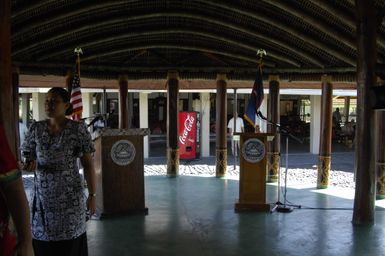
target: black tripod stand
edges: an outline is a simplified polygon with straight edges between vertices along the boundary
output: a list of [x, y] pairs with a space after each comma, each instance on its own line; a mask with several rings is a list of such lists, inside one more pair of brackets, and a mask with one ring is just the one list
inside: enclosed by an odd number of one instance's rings
[[257, 114], [260, 118], [268, 123], [273, 125], [277, 128], [279, 133], [282, 134], [286, 135], [285, 161], [285, 169], [284, 188], [283, 203], [279, 201], [281, 196], [280, 193], [280, 184], [281, 172], [279, 167], [278, 174], [278, 198], [276, 203], [274, 203], [274, 207], [270, 210], [270, 213], [273, 213], [275, 211], [286, 213], [292, 212], [294, 208], [301, 208], [301, 205], [299, 205], [287, 204], [287, 184], [288, 162], [288, 143], [289, 137], [290, 137], [302, 143], [300, 139], [289, 133], [286, 129], [282, 128], [280, 124], [274, 123], [269, 120], [259, 111]]

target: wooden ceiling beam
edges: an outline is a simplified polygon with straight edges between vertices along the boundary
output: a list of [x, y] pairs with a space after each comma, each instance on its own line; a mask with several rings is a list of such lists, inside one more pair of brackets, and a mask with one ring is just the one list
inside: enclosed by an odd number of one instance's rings
[[[349, 15], [345, 12], [335, 9], [337, 8], [326, 1], [319, 2], [321, 1], [318, 0], [307, 0], [309, 1], [314, 5], [323, 10], [327, 12], [336, 19], [339, 23], [343, 24], [348, 27], [354, 32], [356, 32], [356, 30], [355, 17]], [[385, 39], [380, 34], [377, 40], [378, 42], [380, 47], [385, 48]], [[383, 20], [382, 25], [385, 26], [385, 20]], [[354, 5], [354, 3], [351, 4]]]
[[[56, 43], [61, 48], [62, 43], [74, 37], [80, 42], [89, 42], [86, 31], [100, 32], [117, 25], [130, 24], [130, 22], [145, 22], [150, 19], [166, 17], [170, 19], [180, 18], [192, 21], [196, 24], [199, 20], [204, 26], [222, 26], [227, 29], [240, 33], [244, 37], [248, 37], [255, 41], [261, 41], [272, 46], [267, 50], [271, 60], [289, 64], [294, 67], [301, 67], [301, 62], [310, 64], [317, 67], [324, 67], [322, 52], [331, 56], [353, 67], [356, 65], [356, 60], [347, 52], [339, 50], [334, 45], [333, 40], [324, 41], [315, 37], [306, 34], [306, 31], [296, 29], [277, 17], [272, 17], [266, 13], [249, 10], [241, 5], [237, 6], [230, 1], [196, 0], [192, 8], [172, 12], [162, 9], [157, 13], [133, 15], [122, 18], [117, 15], [110, 20], [97, 19], [97, 14], [112, 10], [127, 9], [131, 2], [136, 2], [136, 0], [129, 1], [102, 1], [92, 5], [83, 4], [76, 8], [70, 8], [76, 6], [77, 1], [66, 1], [59, 3], [54, 0], [28, 4], [26, 9], [18, 8], [12, 17], [15, 21], [27, 24], [29, 26], [21, 26], [13, 36], [18, 44], [20, 38], [30, 43], [14, 48], [14, 56], [23, 55], [34, 56], [29, 53], [35, 51], [43, 53], [42, 59], [47, 60], [51, 57], [45, 57], [46, 52], [52, 51], [56, 47], [46, 47]], [[262, 0], [267, 4], [263, 6], [274, 6], [290, 14], [294, 17], [303, 19], [306, 25], [313, 27], [343, 45], [347, 45], [349, 49], [355, 51], [355, 43], [350, 39], [348, 33], [336, 34], [334, 30], [326, 26], [327, 21], [314, 19], [306, 9], [301, 10], [285, 2], [269, 0]], [[218, 43], [225, 42], [251, 52], [260, 47], [249, 42], [237, 42], [237, 37], [220, 36], [215, 32], [194, 32], [206, 34], [201, 36], [212, 39], [218, 39]], [[334, 6], [328, 3], [321, 3], [315, 0], [308, 0], [315, 6], [330, 13], [337, 20], [344, 20], [344, 24], [351, 28], [356, 26], [349, 16], [343, 13]], [[257, 25], [268, 24], [274, 31], [282, 31], [282, 35], [288, 35], [281, 38], [275, 38], [255, 30]], [[235, 17], [245, 17], [256, 22], [242, 24], [235, 19], [224, 18], [227, 13], [234, 13]], [[378, 37], [379, 50], [384, 52], [385, 42], [382, 34]], [[95, 22], [91, 24], [74, 23], [74, 21], [88, 21], [90, 16], [95, 16]], [[199, 5], [208, 6], [207, 10], [218, 10], [218, 12], [197, 10]], [[66, 46], [60, 53], [49, 53], [46, 55], [59, 56], [70, 47]], [[243, 53], [239, 53], [235, 51], [227, 54], [239, 55], [245, 58], [251, 58]], [[64, 22], [66, 29], [59, 26], [60, 22]], [[48, 11], [56, 12], [58, 15], [49, 14]], [[282, 47], [281, 50], [274, 51], [277, 46]], [[42, 15], [49, 18], [36, 19]], [[383, 57], [379, 55], [379, 62], [383, 61]], [[349, 4], [354, 6], [354, 2], [349, 0]], [[196, 8], [197, 12], [188, 12]], [[34, 22], [28, 24], [29, 19]], [[100, 25], [103, 29], [97, 29]], [[315, 52], [308, 50], [313, 48]], [[291, 41], [287, 41], [288, 36]], [[285, 56], [284, 51], [288, 52]]]
[[[138, 32], [127, 34], [123, 34], [109, 38], [105, 38], [97, 40], [78, 41], [77, 43], [81, 45], [84, 49], [96, 47], [99, 45], [105, 46], [107, 44], [113, 41], [125, 41], [130, 42], [133, 37], [143, 36], [144, 37], [156, 35], [181, 34], [187, 34], [193, 36], [200, 36], [204, 38], [209, 38], [214, 40], [218, 40], [218, 45], [222, 45], [222, 43], [227, 43], [233, 45], [234, 49], [241, 48], [253, 52], [255, 57], [257, 52], [261, 47], [257, 48], [258, 47], [251, 46], [245, 43], [239, 42], [233, 40], [213, 33], [209, 33], [190, 30], [174, 29], [161, 29], [163, 30], [146, 31]], [[297, 67], [301, 67], [301, 63], [283, 55], [285, 54], [274, 50], [273, 45], [272, 48], [265, 49], [268, 51], [268, 56], [274, 58], [274, 59], [291, 65]], [[60, 47], [58, 51], [50, 49], [50, 53], [44, 54], [36, 59], [39, 61], [43, 61], [47, 60], [51, 58], [56, 58], [60, 57], [65, 54], [72, 53], [72, 49]], [[286, 50], [290, 50], [294, 51], [293, 48], [286, 47], [282, 47]], [[317, 62], [317, 67], [322, 67], [324, 66]], [[267, 42], [268, 45], [270, 42]]]
[[328, 53], [344, 62], [353, 66], [354, 68], [356, 65], [356, 61], [352, 58], [345, 55], [339, 51], [322, 42], [321, 40], [317, 40], [305, 33], [294, 29], [291, 27], [285, 24], [279, 19], [267, 15], [260, 11], [258, 14], [248, 11], [238, 9], [235, 5], [231, 5], [225, 2], [217, 3], [207, 0], [202, 0], [205, 4], [215, 6], [219, 9], [217, 10], [223, 9], [245, 16], [250, 17], [254, 19], [270, 25], [284, 31], [294, 37], [300, 42], [302, 42], [297, 44], [309, 45], [309, 44], [321, 51]]
[[[251, 30], [251, 29], [239, 26], [220, 20], [213, 19], [202, 15], [198, 15], [175, 13], [165, 13], [161, 15], [158, 13], [150, 14], [127, 17], [126, 19], [122, 20], [118, 18], [106, 21], [95, 21], [92, 27], [85, 25], [81, 25], [69, 31], [58, 31], [58, 34], [52, 36], [46, 39], [41, 39], [35, 42], [31, 42], [23, 48], [17, 48], [13, 50], [14, 56], [25, 54], [25, 53], [41, 47], [54, 41], [66, 41], [66, 39], [78, 38], [93, 30], [99, 33], [104, 32], [96, 29], [103, 26], [107, 30], [111, 27], [119, 25], [121, 23], [125, 23], [138, 20], [143, 20], [166, 16], [169, 17], [179, 17], [187, 19], [196, 20], [202, 22], [207, 26], [222, 26], [230, 30], [237, 31], [247, 36], [256, 40], [263, 40], [272, 45], [279, 45], [287, 51], [300, 58], [306, 63], [307, 62], [322, 68], [324, 64], [321, 62], [318, 57], [297, 49], [296, 49], [283, 39], [278, 40], [264, 35], [257, 31]], [[142, 34], [148, 33], [145, 30]], [[55, 52], [51, 53], [55, 55]]]
[[[115, 71], [119, 73], [124, 72], [139, 72], [141, 71], [145, 73], [163, 71], [167, 72], [169, 70], [180, 70], [188, 72], [200, 72], [204, 71], [209, 72], [217, 72], [222, 71], [226, 73], [232, 72], [241, 73], [255, 73], [257, 70], [257, 66], [248, 68], [242, 68], [235, 66], [219, 66], [215, 67], [209, 66], [189, 67], [167, 66], [159, 67], [137, 66], [119, 66], [109, 65], [111, 66], [103, 65], [94, 65], [85, 63], [82, 59], [81, 69], [84, 70], [107, 71], [105, 72]], [[327, 74], [336, 73], [340, 74], [349, 73], [355, 73], [356, 69], [352, 67], [318, 68], [284, 68], [264, 67], [264, 73], [281, 74]], [[45, 62], [44, 63], [30, 62], [22, 62], [14, 61], [13, 65], [20, 67], [22, 73], [24, 68], [47, 69], [55, 69], [66, 70], [69, 68], [73, 67], [73, 64], [65, 64]], [[382, 67], [377, 71], [380, 72]]]
[[160, 53], [155, 49], [146, 49], [146, 51], [147, 51], [151, 54], [157, 57], [161, 60], [165, 62], [169, 65], [172, 65], [172, 61], [162, 54]]
[[[140, 46], [134, 47], [126, 47], [122, 49], [105, 49], [104, 52], [99, 52], [98, 55], [90, 56], [82, 58], [82, 62], [89, 62], [95, 59], [100, 58], [105, 58], [109, 56], [118, 55], [122, 54], [129, 51], [133, 51], [145, 49], [147, 50], [152, 49], [174, 49], [191, 51], [206, 52], [217, 54], [219, 55], [237, 59], [257, 64], [259, 59], [255, 58], [246, 57], [239, 54], [222, 51], [216, 49], [212, 49], [203, 47], [193, 46], [182, 45], [174, 44], [175, 45], [169, 44], [164, 45], [160, 44], [152, 44], [148, 45], [144, 43]], [[265, 65], [271, 67], [275, 66], [276, 64], [268, 61], [264, 61]]]
[[355, 39], [348, 35], [341, 33], [337, 31], [333, 31], [333, 27], [322, 22], [322, 20], [318, 19], [307, 14], [303, 9], [299, 10], [295, 8], [287, 1], [266, 0], [262, 0], [270, 5], [274, 6], [282, 10], [303, 21], [308, 25], [320, 31], [336, 41], [348, 47], [352, 50], [356, 50]]

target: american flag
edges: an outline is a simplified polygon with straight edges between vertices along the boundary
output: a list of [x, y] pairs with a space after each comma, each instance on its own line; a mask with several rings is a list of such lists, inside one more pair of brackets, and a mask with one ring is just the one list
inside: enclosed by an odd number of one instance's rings
[[262, 64], [260, 64], [258, 68], [257, 76], [256, 77], [251, 94], [244, 117], [255, 129], [256, 123], [256, 115], [263, 101], [264, 97], [263, 85], [262, 76]]
[[72, 83], [71, 97], [70, 102], [73, 107], [73, 110], [72, 119], [77, 121], [81, 119], [82, 117], [82, 112], [83, 108], [82, 101], [82, 97], [80, 85], [80, 79], [78, 74], [75, 74], [73, 78]]

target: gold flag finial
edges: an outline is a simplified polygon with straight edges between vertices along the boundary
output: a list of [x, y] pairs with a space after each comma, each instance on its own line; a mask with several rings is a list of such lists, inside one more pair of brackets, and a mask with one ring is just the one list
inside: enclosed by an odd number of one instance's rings
[[74, 53], [78, 55], [79, 56], [81, 54], [83, 54], [83, 52], [81, 48], [79, 47], [78, 47], [74, 49]]
[[265, 50], [261, 48], [262, 49], [258, 49], [257, 51], [257, 55], [260, 57], [258, 67], [260, 70], [260, 71], [262, 70], [263, 62], [263, 56], [267, 55], [267, 54], [266, 50]]
[[79, 77], [80, 77], [80, 55], [84, 53], [83, 52], [81, 48], [80, 47], [76, 47], [74, 50], [74, 53], [77, 55], [76, 60], [76, 71]]
[[260, 63], [262, 63], [263, 56], [266, 56], [267, 54], [266, 50], [262, 49], [258, 49], [257, 52], [257, 56], [261, 57], [260, 58]]

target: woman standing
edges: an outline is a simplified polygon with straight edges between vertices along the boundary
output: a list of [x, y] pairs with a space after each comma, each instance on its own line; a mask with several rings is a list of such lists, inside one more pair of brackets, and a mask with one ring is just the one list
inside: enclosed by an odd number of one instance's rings
[[[96, 204], [95, 199], [95, 173], [91, 154], [94, 150], [90, 135], [83, 123], [70, 120], [65, 117], [73, 112], [69, 94], [64, 88], [54, 87], [48, 91], [45, 103], [45, 110], [49, 119], [32, 123], [22, 148], [23, 154], [26, 159], [25, 170], [30, 171], [35, 171], [35, 180], [32, 200], [30, 201], [31, 211], [32, 233], [35, 256], [46, 256], [57, 255], [70, 256], [74, 255], [79, 256], [88, 255], [86, 232], [86, 207], [91, 215], [95, 213]], [[77, 162], [79, 157], [84, 168], [84, 173], [88, 188], [88, 196], [85, 202], [81, 177], [79, 173]]]

